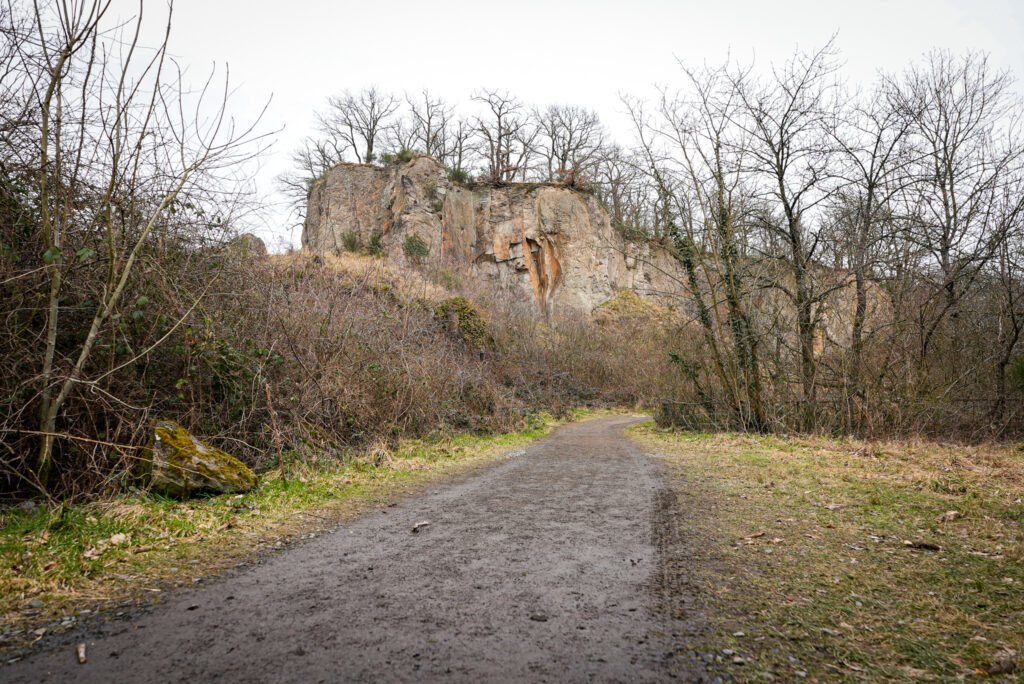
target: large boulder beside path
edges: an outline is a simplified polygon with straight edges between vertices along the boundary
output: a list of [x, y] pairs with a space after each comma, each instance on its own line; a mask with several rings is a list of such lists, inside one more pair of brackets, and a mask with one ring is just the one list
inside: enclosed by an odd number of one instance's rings
[[202, 494], [240, 493], [253, 489], [257, 482], [256, 476], [246, 465], [226, 452], [203, 443], [174, 421], [162, 421], [155, 424], [153, 437], [141, 455], [141, 473], [145, 484], [152, 492], [172, 498], [183, 499]]

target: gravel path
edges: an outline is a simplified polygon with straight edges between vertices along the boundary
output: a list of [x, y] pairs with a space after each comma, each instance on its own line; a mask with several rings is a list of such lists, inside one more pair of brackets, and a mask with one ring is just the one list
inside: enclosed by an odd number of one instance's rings
[[[174, 592], [151, 613], [61, 635], [24, 660], [0, 669], [2, 681], [154, 682], [399, 681], [659, 681], [675, 675], [685, 680], [701, 679], [691, 659], [674, 653], [680, 635], [694, 629], [658, 606], [665, 582], [660, 564], [657, 503], [663, 485], [657, 463], [621, 435], [624, 428], [639, 419], [615, 416], [574, 424], [483, 471], [387, 509], [351, 521], [332, 533], [287, 551], [234, 576], [198, 588]], [[77, 664], [74, 643], [87, 642], [88, 664]]]

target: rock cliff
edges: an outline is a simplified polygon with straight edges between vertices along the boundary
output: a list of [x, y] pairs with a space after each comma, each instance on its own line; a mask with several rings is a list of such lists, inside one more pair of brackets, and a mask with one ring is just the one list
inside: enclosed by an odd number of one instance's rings
[[[656, 244], [628, 240], [612, 227], [608, 215], [596, 197], [556, 184], [525, 183], [496, 187], [485, 185], [470, 187], [449, 181], [443, 167], [430, 157], [415, 154], [409, 162], [382, 167], [342, 162], [311, 188], [302, 238], [303, 246], [315, 252], [362, 248], [381, 252], [393, 268], [427, 265], [445, 269], [465, 280], [534, 304], [541, 314], [572, 309], [587, 313], [614, 297], [617, 290], [627, 290], [690, 314], [689, 321], [695, 320], [695, 309], [684, 285], [685, 276], [678, 261]], [[814, 351], [821, 353], [828, 344], [849, 348], [855, 300], [848, 272], [818, 266], [814, 275], [833, 291], [815, 310], [819, 323]], [[791, 303], [778, 288], [759, 287], [748, 295], [756, 327], [782, 329], [785, 343], [795, 350], [795, 313]], [[867, 333], [890, 319], [887, 302], [878, 288], [870, 287]], [[768, 261], [757, 278], [786, 285], [793, 277], [784, 270], [774, 273]], [[718, 291], [710, 298], [723, 308], [720, 288], [705, 280], [702, 287]], [[725, 321], [724, 310], [716, 320]]]
[[539, 311], [546, 314], [563, 307], [589, 312], [612, 297], [616, 289], [628, 289], [650, 298], [679, 294], [680, 288], [670, 275], [677, 269], [667, 255], [649, 255], [649, 248], [626, 241], [611, 225], [607, 214], [595, 197], [554, 184], [515, 184], [502, 187], [478, 186], [471, 188], [449, 181], [442, 166], [427, 156], [415, 156], [407, 163], [385, 167], [346, 163], [338, 165], [312, 187], [302, 238], [303, 246], [319, 252], [363, 246], [378, 247], [395, 266], [425, 263], [438, 266], [511, 294], [532, 299]]

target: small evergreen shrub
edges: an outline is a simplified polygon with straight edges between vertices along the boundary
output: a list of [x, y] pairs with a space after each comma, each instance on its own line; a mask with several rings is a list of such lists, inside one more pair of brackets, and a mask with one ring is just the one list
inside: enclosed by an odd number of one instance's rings
[[353, 231], [348, 231], [341, 234], [342, 245], [345, 251], [352, 252], [358, 252], [361, 246], [358, 235]]
[[430, 251], [428, 246], [422, 238], [415, 234], [410, 234], [406, 236], [403, 247], [406, 255], [413, 259], [420, 259], [428, 256]]
[[447, 176], [449, 181], [464, 185], [471, 185], [471, 179], [469, 174], [465, 170], [457, 168], [448, 169]]
[[1009, 372], [1012, 379], [1019, 389], [1024, 390], [1024, 356], [1019, 356], [1011, 361], [1009, 368]]
[[478, 309], [465, 297], [457, 296], [443, 301], [435, 310], [435, 319], [445, 323], [449, 330], [457, 334], [472, 348], [492, 348], [494, 344], [494, 339]]
[[396, 153], [386, 153], [381, 155], [380, 160], [385, 164], [397, 164], [406, 163], [412, 160], [413, 154], [412, 150], [407, 148], [403, 148]]

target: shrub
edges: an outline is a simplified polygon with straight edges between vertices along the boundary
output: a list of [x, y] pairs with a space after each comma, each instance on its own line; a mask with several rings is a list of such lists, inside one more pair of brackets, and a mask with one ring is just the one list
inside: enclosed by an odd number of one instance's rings
[[434, 282], [449, 290], [453, 290], [461, 284], [461, 281], [451, 269], [440, 269], [431, 274], [431, 275]]
[[457, 296], [445, 300], [435, 309], [435, 316], [438, 320], [446, 322], [450, 331], [455, 332], [471, 347], [478, 348], [487, 348], [493, 346], [493, 339], [482, 316], [474, 305], [466, 297]]
[[353, 231], [347, 231], [341, 234], [342, 245], [345, 251], [352, 252], [358, 252], [361, 247], [361, 243], [358, 234]]
[[457, 168], [448, 169], [447, 176], [448, 180], [454, 183], [470, 186], [472, 182], [470, 175], [465, 170]]
[[395, 153], [386, 153], [381, 155], [380, 160], [385, 164], [399, 164], [406, 163], [412, 160], [413, 154], [412, 150], [407, 148], [403, 148]]
[[403, 247], [406, 255], [415, 260], [426, 257], [430, 254], [430, 249], [424, 240], [416, 234], [408, 234], [405, 238]]
[[588, 179], [576, 168], [560, 169], [555, 172], [555, 181], [564, 185], [568, 188], [574, 189], [581, 192], [588, 193], [592, 192], [592, 185]]
[[649, 239], [651, 236], [648, 231], [643, 228], [626, 224], [613, 218], [611, 221], [612, 228], [618, 232], [624, 239], [631, 241], [643, 241]]
[[1019, 356], [1011, 362], [1009, 369], [1011, 377], [1019, 389], [1024, 389], [1024, 356]]

